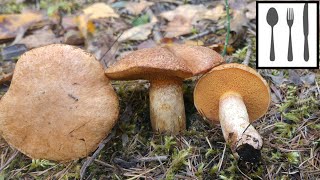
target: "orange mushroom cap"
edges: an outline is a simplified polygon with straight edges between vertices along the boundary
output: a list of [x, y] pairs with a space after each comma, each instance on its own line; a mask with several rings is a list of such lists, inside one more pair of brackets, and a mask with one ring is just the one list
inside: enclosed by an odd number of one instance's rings
[[209, 71], [211, 68], [216, 66], [224, 62], [223, 58], [219, 54], [212, 50], [208, 48], [199, 46], [179, 45], [173, 45], [171, 46], [165, 46], [138, 50], [129, 54], [109, 68], [107, 68], [105, 72], [109, 78], [118, 80], [151, 79], [159, 77], [176, 77], [184, 79]]
[[96, 149], [101, 140], [105, 138], [114, 125], [118, 117], [119, 107], [118, 98], [98, 61], [91, 55], [78, 48], [67, 45], [56, 44], [34, 49], [21, 56], [16, 66], [10, 88], [0, 101], [0, 133], [8, 143], [22, 152], [32, 158], [64, 161], [76, 159], [87, 156], [88, 154]]
[[233, 64], [224, 64], [214, 68], [209, 72], [199, 79], [199, 80], [195, 87], [194, 94], [194, 102], [197, 109], [201, 114], [209, 120], [214, 123], [219, 123], [219, 102], [221, 97], [225, 94], [231, 92], [241, 95], [246, 106], [249, 117], [250, 122], [254, 121], [264, 115], [268, 109], [271, 100], [269, 87], [266, 81], [253, 69], [245, 65], [232, 63]]

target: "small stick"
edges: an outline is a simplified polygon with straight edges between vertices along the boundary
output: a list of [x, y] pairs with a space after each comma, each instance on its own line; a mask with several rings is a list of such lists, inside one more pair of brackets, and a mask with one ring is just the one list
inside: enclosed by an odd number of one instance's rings
[[227, 31], [225, 43], [224, 48], [222, 55], [223, 56], [227, 55], [226, 54], [227, 46], [229, 41], [230, 29], [230, 18], [229, 7], [228, 0], [225, 0], [226, 7], [227, 19]]
[[143, 157], [136, 160], [134, 161], [139, 162], [145, 162], [160, 161], [167, 161], [168, 157], [166, 156], [157, 156], [153, 157]]
[[88, 157], [86, 161], [84, 163], [80, 170], [80, 179], [83, 179], [84, 176], [86, 171], [87, 167], [89, 167], [96, 157], [100, 154], [101, 150], [105, 147], [106, 143], [108, 143], [111, 139], [112, 138], [114, 137], [114, 133], [111, 133], [108, 137], [101, 142], [99, 144], [98, 148], [91, 157]]
[[[124, 32], [125, 31], [122, 31], [111, 45], [111, 46], [103, 55], [99, 60], [100, 62], [104, 57], [112, 48], [118, 40], [122, 35]], [[104, 62], [105, 64], [107, 63], [105, 62]]]
[[220, 172], [223, 161], [226, 149], [226, 142], [224, 148], [223, 152], [222, 157], [219, 162], [219, 167], [218, 172]]
[[249, 66], [248, 65], [250, 61], [250, 58], [252, 51], [251, 47], [252, 49], [252, 42], [250, 38], [247, 38], [248, 46], [247, 47], [247, 51], [245, 59], [242, 64]]
[[193, 35], [187, 38], [186, 39], [186, 40], [190, 40], [197, 39], [209, 34], [210, 33], [214, 32], [216, 29], [215, 27], [212, 27], [208, 30], [206, 30], [198, 34]]
[[[244, 176], [250, 180], [253, 180], [251, 178], [241, 171], [241, 170], [237, 164], [237, 168], [240, 173]], [[261, 179], [261, 178], [260, 177], [260, 179]]]

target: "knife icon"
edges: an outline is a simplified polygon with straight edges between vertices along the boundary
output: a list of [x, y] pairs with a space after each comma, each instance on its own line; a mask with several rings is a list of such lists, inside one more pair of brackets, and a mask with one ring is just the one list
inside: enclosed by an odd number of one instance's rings
[[308, 3], [305, 3], [303, 13], [303, 27], [305, 40], [304, 43], [304, 60], [307, 61], [309, 60], [309, 55], [308, 38], [309, 31], [308, 24]]

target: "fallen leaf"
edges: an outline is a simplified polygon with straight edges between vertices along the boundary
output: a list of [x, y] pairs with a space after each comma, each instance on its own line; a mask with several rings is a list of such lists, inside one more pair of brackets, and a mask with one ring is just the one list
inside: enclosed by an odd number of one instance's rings
[[96, 3], [84, 9], [83, 10], [83, 14], [87, 16], [89, 19], [90, 20], [94, 19], [103, 18], [113, 17], [118, 18], [119, 16], [110, 6], [104, 3]]
[[139, 25], [141, 26], [136, 26], [132, 28], [125, 31], [124, 32], [119, 39], [119, 42], [122, 42], [128, 40], [133, 40], [137, 41], [140, 40], [145, 40], [149, 38], [147, 37], [151, 34], [153, 27], [154, 23], [147, 23], [149, 24]]
[[178, 15], [180, 16], [175, 16], [173, 20], [169, 22], [167, 26], [167, 27], [163, 30], [167, 32], [165, 35], [165, 37], [169, 38], [178, 37], [178, 36], [188, 34], [192, 32], [192, 28], [193, 28], [192, 22], [188, 20], [183, 16]]
[[316, 77], [315, 73], [309, 73], [301, 77], [301, 81], [302, 80], [304, 84], [312, 85], [315, 84]]
[[233, 13], [233, 17], [230, 23], [230, 27], [231, 37], [229, 41], [229, 44], [231, 44], [235, 47], [236, 47], [241, 44], [244, 39], [246, 39], [246, 35], [247, 31], [248, 23], [249, 22], [243, 10], [235, 10]]
[[250, 3], [246, 6], [246, 8], [248, 11], [246, 13], [246, 17], [251, 20], [254, 19], [256, 19], [256, 1], [254, 1]]
[[[222, 53], [224, 49], [224, 44], [214, 44], [208, 47], [212, 48], [214, 51], [215, 51], [219, 53]], [[235, 50], [232, 46], [228, 45], [226, 51], [227, 54], [230, 55], [234, 53], [235, 51]]]
[[[92, 28], [93, 22], [92, 24], [92, 20], [103, 18], [107, 18], [111, 17], [118, 18], [119, 16], [110, 6], [104, 3], [96, 3], [82, 10], [84, 12], [78, 16], [78, 27], [84, 37], [87, 37], [88, 30], [90, 32], [94, 31], [95, 28]], [[88, 25], [89, 23], [89, 27]]]
[[229, 7], [233, 10], [241, 10], [246, 8], [247, 4], [247, 0], [229, 0]]
[[137, 26], [141, 25], [146, 24], [148, 23], [150, 19], [148, 15], [147, 14], [143, 14], [145, 15], [142, 15], [136, 18], [132, 21], [132, 24], [133, 26]]
[[149, 2], [144, 0], [139, 1], [141, 2], [128, 2], [125, 4], [125, 8], [131, 13], [136, 15], [140, 14], [143, 10], [150, 6], [154, 4], [153, 2]]
[[26, 12], [22, 14], [6, 14], [0, 15], [0, 40], [4, 40], [14, 38], [17, 34], [18, 33], [20, 28], [28, 29], [30, 26], [43, 20], [44, 20], [44, 16], [42, 14], [34, 12]]
[[174, 10], [161, 13], [160, 16], [161, 16], [169, 21], [169, 22], [166, 28], [164, 30], [168, 33], [164, 36], [169, 38], [187, 34], [191, 33], [193, 29], [193, 24], [198, 21], [204, 19], [215, 20], [215, 21], [219, 19], [224, 13], [224, 8], [221, 4], [212, 9], [207, 9], [205, 6], [201, 5], [183, 5], [181, 6], [180, 6]]
[[270, 73], [264, 73], [264, 76], [266, 76], [270, 77], [273, 83], [278, 87], [284, 83], [284, 82], [288, 82], [288, 81], [284, 76], [284, 75], [283, 71], [279, 71], [281, 72], [277, 75], [273, 75]]
[[270, 87], [274, 93], [271, 94], [274, 94], [277, 98], [277, 100], [273, 99], [273, 102], [277, 102], [278, 104], [278, 102], [283, 100], [283, 96], [282, 96], [281, 92], [275, 85], [271, 84]]
[[30, 49], [47, 45], [51, 44], [60, 43], [62, 42], [62, 38], [56, 37], [56, 36], [49, 27], [45, 27], [41, 29], [33, 32], [32, 34], [25, 37], [18, 42], [18, 43], [23, 44], [25, 44], [28, 49]]
[[151, 33], [154, 25], [155, 25], [157, 21], [156, 17], [152, 17], [151, 20], [151, 22], [149, 23], [138, 26], [133, 27], [123, 32], [123, 33], [119, 39], [118, 41], [121, 42], [128, 40], [136, 40], [134, 41], [144, 40], [148, 39], [148, 37]]
[[186, 20], [191, 20], [191, 22], [194, 22], [202, 19], [217, 20], [224, 14], [224, 9], [223, 5], [218, 5], [214, 8], [212, 9], [208, 9], [203, 5], [182, 5], [177, 8], [171, 11], [164, 12], [159, 15], [169, 21], [170, 21], [174, 20], [175, 16], [184, 16]]
[[294, 70], [289, 69], [288, 71], [289, 73], [289, 81], [290, 81], [296, 85], [302, 85], [303, 83], [300, 78], [300, 75]]
[[77, 30], [72, 30], [72, 29], [68, 31], [64, 34], [64, 42], [65, 44], [74, 45], [80, 45], [84, 43], [84, 39], [81, 33]]

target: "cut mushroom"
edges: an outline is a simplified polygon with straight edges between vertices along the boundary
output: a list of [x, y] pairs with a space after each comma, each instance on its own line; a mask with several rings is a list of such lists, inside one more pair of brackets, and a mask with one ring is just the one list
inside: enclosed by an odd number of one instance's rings
[[154, 131], [172, 133], [170, 134], [175, 134], [186, 129], [186, 121], [183, 97], [182, 83], [184, 79], [203, 73], [224, 62], [223, 58], [217, 52], [205, 47], [181, 45], [174, 45], [138, 50], [128, 55], [106, 70], [106, 74], [110, 79], [119, 80], [125, 80], [144, 79], [149, 80], [151, 84], [150, 89], [150, 115], [152, 127]]
[[20, 57], [16, 66], [10, 88], [0, 101], [0, 133], [8, 143], [30, 157], [37, 159], [46, 159], [60, 161], [65, 161], [72, 160], [87, 156], [91, 152], [95, 150], [100, 142], [108, 135], [118, 118], [119, 104], [117, 96], [104, 72], [103, 68], [95, 58], [91, 55], [78, 48], [67, 45], [56, 44], [38, 48], [29, 51]]
[[216, 123], [220, 122], [223, 134], [226, 141], [230, 145], [235, 157], [248, 162], [257, 162], [260, 158], [260, 152], [263, 142], [261, 137], [259, 134], [251, 124], [251, 123], [265, 114], [268, 109], [270, 102], [270, 91], [267, 82], [254, 70], [244, 65], [238, 64], [224, 64], [214, 68], [200, 79], [197, 84], [194, 91], [194, 102], [197, 109], [209, 122]]

